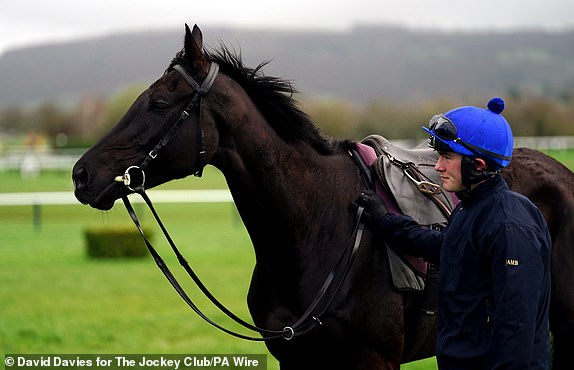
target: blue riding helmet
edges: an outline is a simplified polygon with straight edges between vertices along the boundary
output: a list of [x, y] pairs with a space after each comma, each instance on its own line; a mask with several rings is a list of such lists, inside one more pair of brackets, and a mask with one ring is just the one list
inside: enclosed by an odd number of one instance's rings
[[502, 98], [495, 97], [488, 102], [487, 109], [470, 106], [459, 107], [441, 115], [434, 116], [429, 123], [429, 128], [422, 128], [430, 134], [429, 145], [438, 150], [446, 145], [453, 151], [462, 155], [484, 158], [500, 168], [506, 167], [510, 162], [514, 146], [512, 132], [508, 123], [501, 113], [504, 109], [504, 102]]

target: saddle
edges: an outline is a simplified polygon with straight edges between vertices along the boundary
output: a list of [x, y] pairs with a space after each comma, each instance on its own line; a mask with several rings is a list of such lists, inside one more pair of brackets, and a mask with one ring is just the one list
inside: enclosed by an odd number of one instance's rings
[[[367, 137], [357, 144], [357, 149], [363, 161], [369, 166], [375, 175], [374, 184], [375, 190], [383, 200], [389, 212], [409, 215], [419, 224], [434, 228], [444, 228], [455, 203], [451, 195], [439, 186], [440, 174], [433, 169], [438, 157], [436, 152], [424, 144], [418, 146], [412, 149], [407, 149], [392, 143], [382, 136], [372, 135]], [[429, 264], [421, 258], [408, 255], [387, 245], [387, 250], [392, 282], [396, 289], [402, 291], [423, 291], [425, 287], [425, 279], [427, 275]]]
[[382, 136], [372, 135], [364, 139], [362, 143], [371, 147], [375, 150], [377, 158], [373, 165], [374, 172], [385, 188], [393, 197], [401, 213], [406, 214], [422, 225], [445, 227], [449, 216], [454, 206], [454, 201], [450, 193], [443, 190], [440, 185], [440, 175], [434, 168], [438, 158], [437, 152], [423, 143], [412, 149], [407, 149], [392, 143]]

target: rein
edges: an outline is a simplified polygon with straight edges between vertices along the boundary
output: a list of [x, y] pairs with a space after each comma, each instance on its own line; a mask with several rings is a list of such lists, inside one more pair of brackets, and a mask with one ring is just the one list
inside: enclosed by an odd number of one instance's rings
[[[151, 201], [145, 192], [145, 169], [151, 161], [157, 157], [158, 153], [175, 135], [179, 127], [191, 114], [196, 107], [200, 112], [199, 129], [199, 167], [194, 176], [201, 176], [205, 161], [204, 137], [201, 127], [201, 98], [208, 93], [217, 77], [219, 66], [213, 61], [205, 81], [200, 85], [188, 74], [182, 66], [177, 64], [173, 66], [193, 89], [196, 93], [177, 120], [144, 160], [140, 166], [131, 166], [127, 168], [123, 176], [116, 177], [114, 181], [123, 183], [129, 190], [138, 194], [143, 198], [177, 258], [180, 264], [201, 291], [211, 302], [231, 319], [245, 328], [259, 333], [263, 337], [254, 337], [235, 332], [224, 327], [212, 320], [197, 307], [186, 293], [145, 234], [136, 213], [127, 196], [122, 197], [123, 202], [132, 220], [142, 236], [148, 249], [156, 264], [173, 287], [187, 305], [206, 322], [228, 334], [238, 338], [255, 341], [263, 341], [282, 338], [288, 340], [307, 333], [318, 325], [322, 325], [321, 318], [327, 311], [349, 272], [361, 242], [364, 226], [361, 220], [364, 209], [358, 206], [353, 234], [355, 235], [354, 243], [345, 248], [332, 268], [320, 289], [307, 309], [293, 324], [286, 326], [281, 330], [272, 330], [258, 327], [243, 320], [234, 314], [213, 296], [195, 273], [176, 246], [156, 211]], [[319, 304], [324, 301], [324, 305], [321, 310], [316, 310]], [[331, 295], [327, 294], [331, 289]]]

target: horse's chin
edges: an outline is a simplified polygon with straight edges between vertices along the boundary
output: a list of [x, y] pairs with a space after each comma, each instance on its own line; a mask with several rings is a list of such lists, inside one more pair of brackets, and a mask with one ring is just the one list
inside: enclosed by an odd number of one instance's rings
[[93, 208], [104, 211], [110, 210], [114, 206], [115, 202], [115, 199], [110, 201], [108, 200], [103, 201], [98, 198], [97, 198], [92, 202], [88, 204]]
[[124, 195], [125, 191], [117, 184], [110, 184], [105, 188], [94, 198], [88, 201], [81, 203], [88, 204], [93, 208], [104, 211], [110, 210], [114, 205], [116, 200], [120, 198]]

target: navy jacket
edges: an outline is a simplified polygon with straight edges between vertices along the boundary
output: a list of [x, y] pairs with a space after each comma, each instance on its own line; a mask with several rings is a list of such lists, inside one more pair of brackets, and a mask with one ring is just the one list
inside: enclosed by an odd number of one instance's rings
[[439, 321], [437, 337], [437, 362], [440, 369], [550, 369], [549, 321], [551, 240], [545, 221], [540, 211], [525, 197], [510, 190], [501, 175], [497, 175], [478, 186], [467, 196], [462, 198], [450, 217], [448, 225], [442, 232], [430, 230], [417, 224], [408, 216], [388, 214], [377, 223], [385, 237], [395, 246], [439, 264]]

